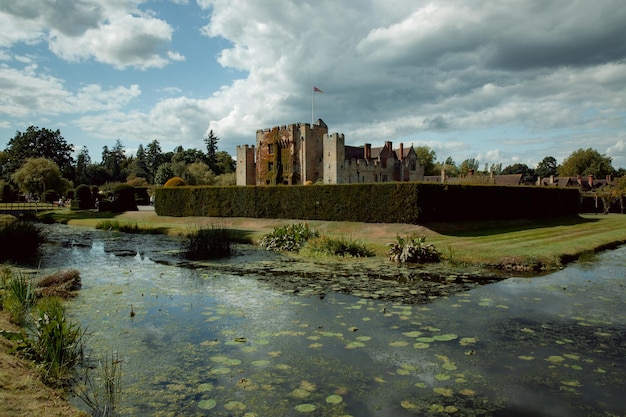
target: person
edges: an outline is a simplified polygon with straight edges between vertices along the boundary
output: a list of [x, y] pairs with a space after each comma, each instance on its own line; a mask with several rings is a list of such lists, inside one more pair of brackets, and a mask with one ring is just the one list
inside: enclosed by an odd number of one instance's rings
[[150, 205], [153, 206], [154, 204], [154, 195], [151, 195], [150, 198]]

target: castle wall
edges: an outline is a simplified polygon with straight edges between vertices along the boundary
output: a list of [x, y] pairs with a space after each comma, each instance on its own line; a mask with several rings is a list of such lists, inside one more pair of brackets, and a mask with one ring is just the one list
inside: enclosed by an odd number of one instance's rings
[[256, 174], [255, 151], [255, 146], [242, 145], [244, 146], [237, 146], [236, 151], [236, 184], [241, 186], [252, 185], [256, 185]]

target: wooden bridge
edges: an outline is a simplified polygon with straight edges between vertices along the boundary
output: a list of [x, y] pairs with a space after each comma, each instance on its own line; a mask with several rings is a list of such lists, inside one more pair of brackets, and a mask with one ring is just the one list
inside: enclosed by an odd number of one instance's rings
[[53, 203], [35, 202], [18, 202], [14, 203], [0, 203], [0, 214], [10, 214], [14, 216], [19, 217], [25, 214], [36, 213], [44, 211], [57, 210], [65, 208], [66, 207], [59, 207], [58, 204]]

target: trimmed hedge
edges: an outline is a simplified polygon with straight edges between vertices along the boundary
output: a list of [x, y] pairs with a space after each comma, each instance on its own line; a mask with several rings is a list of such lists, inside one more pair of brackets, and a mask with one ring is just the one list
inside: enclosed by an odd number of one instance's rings
[[155, 189], [155, 208], [158, 215], [182, 217], [188, 216], [274, 218], [337, 221], [350, 221], [374, 223], [404, 223], [415, 224], [419, 222], [533, 218], [558, 217], [578, 214], [579, 204], [579, 190], [521, 186], [468, 185], [417, 183], [372, 183], [364, 184], [256, 187], [226, 187], [188, 186]]

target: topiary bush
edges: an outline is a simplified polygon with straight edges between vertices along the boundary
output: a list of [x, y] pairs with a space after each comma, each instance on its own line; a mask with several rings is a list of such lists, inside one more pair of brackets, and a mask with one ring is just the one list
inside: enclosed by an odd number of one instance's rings
[[164, 185], [164, 187], [171, 187], [186, 186], [187, 184], [184, 179], [183, 179], [179, 177], [171, 177]]
[[432, 244], [425, 244], [425, 237], [417, 238], [414, 236], [403, 238], [397, 235], [397, 242], [390, 244], [390, 248], [388, 252], [388, 258], [393, 261], [400, 263], [436, 263], [441, 261], [441, 255]]
[[132, 211], [137, 211], [138, 209], [137, 204], [135, 198], [135, 188], [127, 184], [117, 184], [113, 189], [112, 202], [111, 211], [115, 212]]
[[90, 187], [84, 184], [80, 184], [75, 190], [74, 194], [75, 198], [72, 200], [71, 209], [90, 209], [94, 208], [94, 202]]

